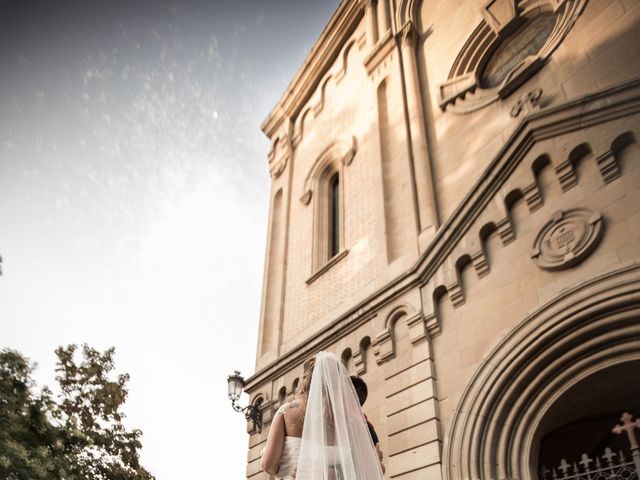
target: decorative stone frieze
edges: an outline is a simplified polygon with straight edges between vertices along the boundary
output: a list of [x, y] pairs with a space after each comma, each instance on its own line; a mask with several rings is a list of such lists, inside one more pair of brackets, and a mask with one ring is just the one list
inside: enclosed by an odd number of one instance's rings
[[508, 217], [502, 219], [495, 222], [496, 227], [501, 240], [503, 245], [506, 245], [510, 243], [515, 240], [515, 234], [512, 227], [511, 223]]
[[470, 254], [471, 259], [474, 267], [479, 277], [482, 277], [488, 274], [490, 270], [489, 267], [486, 255], [483, 250], [479, 250]]
[[352, 358], [354, 370], [357, 375], [364, 375], [366, 372], [366, 364], [363, 353], [359, 349], [353, 352]]
[[540, 192], [540, 190], [536, 182], [532, 182], [532, 183], [526, 186], [521, 189], [526, 202], [531, 213], [532, 212], [538, 209], [543, 205], [543, 201]]
[[398, 322], [405, 322], [412, 332], [411, 337], [412, 344], [419, 342], [426, 332], [422, 331], [418, 324], [423, 321], [421, 313], [409, 304], [402, 304], [393, 308], [387, 316], [384, 330], [377, 335], [372, 343], [373, 351], [376, 358], [376, 363], [380, 365], [395, 357], [396, 353], [396, 342], [394, 336], [394, 331]]
[[409, 329], [409, 337], [412, 344], [418, 343], [429, 338], [427, 324], [421, 313], [417, 312], [416, 314], [407, 320], [407, 325]]
[[615, 156], [612, 150], [608, 150], [596, 158], [596, 162], [605, 183], [608, 183], [616, 179], [620, 176], [620, 170], [618, 166], [616, 161]]
[[573, 166], [569, 160], [564, 161], [555, 167], [556, 174], [559, 180], [562, 191], [565, 192], [577, 185], [578, 182]]
[[374, 349], [373, 351], [376, 358], [376, 363], [380, 365], [391, 359], [395, 357], [395, 352], [391, 330], [384, 330], [377, 335], [372, 345]]
[[546, 223], [536, 236], [531, 254], [533, 261], [541, 268], [547, 270], [558, 270], [571, 267], [578, 264], [591, 254], [600, 240], [603, 232], [603, 222], [601, 213], [579, 208], [556, 212], [550, 221]]
[[428, 315], [425, 315], [425, 324], [427, 331], [428, 337], [434, 337], [441, 333], [441, 327], [439, 322], [434, 311]]
[[[468, 256], [479, 278], [488, 275], [490, 271], [486, 242], [493, 232], [497, 232], [504, 247], [516, 240], [516, 231], [509, 213], [509, 198], [525, 199], [530, 212], [537, 211], [545, 202], [538, 185], [537, 170], [534, 166], [540, 158], [546, 158], [545, 168], [552, 168], [551, 154], [534, 153], [531, 160], [524, 156], [521, 168], [532, 173], [535, 180], [523, 186], [513, 184], [496, 193], [489, 207], [485, 206], [482, 215], [475, 220], [475, 225], [459, 243], [464, 247], [454, 250], [456, 262], [451, 262], [450, 258], [445, 259], [434, 276], [448, 281], [430, 282], [422, 287], [425, 324], [431, 338], [439, 334], [442, 322], [436, 303], [445, 295], [455, 309], [465, 304], [464, 283], [451, 280], [457, 272], [457, 279], [462, 279], [460, 272], [452, 271], [454, 265], [468, 265], [462, 259]], [[531, 254], [533, 261], [541, 268], [548, 270], [558, 270], [576, 265], [586, 258], [596, 247], [603, 233], [604, 225], [602, 217], [599, 213], [577, 208], [557, 213], [539, 232]], [[579, 161], [595, 161], [599, 167], [598, 158], [591, 155], [591, 146], [577, 137], [575, 147], [565, 149], [571, 152], [568, 158], [552, 169], [563, 193], [579, 184], [579, 179], [575, 172]], [[613, 152], [613, 158], [606, 161], [619, 169], [616, 157], [629, 145], [635, 142], [635, 137], [628, 131], [617, 135], [611, 140], [602, 140], [602, 144], [610, 145], [609, 151]], [[607, 176], [602, 174], [603, 181], [607, 184]], [[435, 294], [439, 290], [446, 295]]]
[[[532, 150], [533, 145], [556, 139], [560, 141], [565, 133], [571, 132], [578, 145], [586, 140], [575, 133], [590, 128], [590, 139], [601, 139], [597, 145], [591, 145], [591, 151], [597, 153], [580, 160], [597, 162], [600, 152], [612, 152], [614, 159], [607, 160], [618, 164], [627, 147], [637, 141], [634, 132], [629, 129], [629, 119], [640, 112], [640, 78], [563, 103], [525, 118], [506, 142], [505, 146], [470, 190], [464, 200], [441, 227], [442, 234], [436, 236], [431, 247], [423, 253], [414, 266], [388, 284], [373, 292], [303, 344], [290, 349], [247, 381], [247, 391], [254, 392], [278, 377], [301, 364], [311, 353], [327, 347], [350, 331], [366, 324], [384, 308], [402, 294], [419, 285], [422, 298], [423, 326], [418, 318], [407, 320], [412, 338], [434, 337], [440, 334], [442, 326], [434, 300], [450, 301], [441, 275], [437, 283], [434, 278], [444, 263], [455, 266], [458, 262], [447, 262], [453, 254], [456, 259], [467, 254], [476, 273], [481, 278], [491, 273], [490, 259], [477, 235], [483, 222], [492, 222], [488, 214], [495, 212], [494, 224], [505, 216], [501, 209], [486, 209], [500, 190], [506, 199], [512, 191], [520, 190], [530, 212], [537, 212], [545, 202], [546, 189], [541, 189], [538, 170], [532, 167], [540, 156], [554, 157], [554, 151], [543, 146]], [[372, 330], [365, 334], [372, 339], [371, 348], [380, 352], [383, 357], [392, 351], [391, 332], [376, 338]], [[593, 181], [592, 177], [578, 177], [579, 185], [582, 180]], [[441, 287], [440, 297], [434, 299], [434, 291]], [[513, 232], [518, 233], [517, 220]], [[352, 344], [352, 352], [359, 347]], [[621, 174], [626, 171], [618, 165]]]
[[455, 309], [456, 308], [464, 304], [465, 298], [464, 300], [464, 295], [462, 290], [461, 285], [457, 280], [447, 286], [447, 290], [451, 301]]

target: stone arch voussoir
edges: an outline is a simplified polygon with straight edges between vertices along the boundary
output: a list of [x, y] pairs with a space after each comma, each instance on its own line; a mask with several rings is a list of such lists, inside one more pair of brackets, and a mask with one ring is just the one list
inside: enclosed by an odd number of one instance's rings
[[640, 331], [637, 326], [640, 315], [640, 265], [631, 265], [597, 277], [563, 293], [518, 324], [484, 359], [481, 365], [467, 384], [446, 433], [443, 456], [443, 472], [445, 480], [474, 480], [507, 479], [534, 480], [538, 429], [546, 413], [561, 395], [586, 376], [610, 366], [640, 358]]

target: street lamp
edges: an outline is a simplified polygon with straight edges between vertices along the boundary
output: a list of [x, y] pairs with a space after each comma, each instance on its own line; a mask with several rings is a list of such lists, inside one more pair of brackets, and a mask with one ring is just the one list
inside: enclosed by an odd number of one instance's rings
[[243, 390], [245, 384], [244, 380], [239, 371], [235, 370], [233, 374], [228, 376], [227, 380], [228, 384], [228, 397], [231, 401], [232, 407], [235, 411], [244, 413], [246, 420], [250, 423], [248, 429], [249, 434], [260, 433], [262, 429], [262, 413], [258, 405], [249, 405], [245, 407], [241, 407], [236, 403], [239, 399]]

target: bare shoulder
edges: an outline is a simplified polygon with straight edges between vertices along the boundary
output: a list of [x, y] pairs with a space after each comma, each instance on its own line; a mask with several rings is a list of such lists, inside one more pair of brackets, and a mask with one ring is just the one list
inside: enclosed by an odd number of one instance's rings
[[290, 410], [294, 410], [298, 408], [300, 403], [298, 400], [292, 400], [294, 401], [283, 403], [274, 414], [277, 414], [275, 415], [288, 413]]
[[284, 410], [282, 413], [288, 421], [297, 421], [300, 417], [304, 415], [304, 409], [303, 404], [299, 399], [295, 399], [289, 402], [288, 402], [280, 408]]

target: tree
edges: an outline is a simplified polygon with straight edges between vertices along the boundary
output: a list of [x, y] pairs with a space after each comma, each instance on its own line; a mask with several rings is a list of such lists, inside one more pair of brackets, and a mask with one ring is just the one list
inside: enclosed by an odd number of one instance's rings
[[126, 402], [128, 374], [114, 375], [114, 348], [109, 349], [102, 353], [86, 345], [79, 351], [76, 344], [56, 349], [57, 358], [56, 377], [60, 392], [55, 396], [46, 387], [38, 391], [31, 377], [35, 366], [19, 353], [6, 349], [0, 352], [0, 479], [8, 480], [154, 480], [153, 476], [140, 465], [139, 456], [141, 431], [127, 430], [122, 423], [124, 417], [120, 407]]

